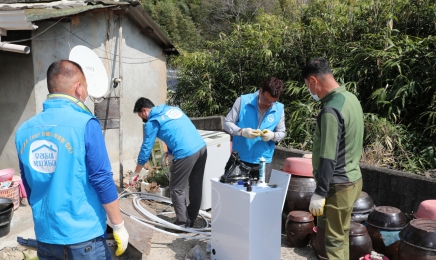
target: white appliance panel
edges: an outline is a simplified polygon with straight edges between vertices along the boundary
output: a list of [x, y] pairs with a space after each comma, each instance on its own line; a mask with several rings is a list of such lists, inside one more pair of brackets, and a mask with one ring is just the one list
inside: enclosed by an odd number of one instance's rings
[[212, 227], [211, 250], [211, 259], [216, 260], [262, 260], [266, 259], [271, 260], [279, 260], [281, 247], [281, 208], [283, 204], [282, 191], [281, 187], [276, 188], [253, 186], [251, 192], [247, 192], [245, 187], [241, 186], [220, 183], [218, 179], [212, 179]]

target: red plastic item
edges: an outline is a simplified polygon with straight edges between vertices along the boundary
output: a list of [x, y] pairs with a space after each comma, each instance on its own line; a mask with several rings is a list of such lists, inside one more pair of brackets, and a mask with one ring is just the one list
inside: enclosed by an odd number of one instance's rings
[[136, 183], [139, 177], [139, 175], [136, 175], [130, 179], [130, 184], [129, 182], [130, 186], [135, 186]]
[[421, 202], [417, 211], [413, 214], [415, 218], [426, 218], [436, 220], [436, 200], [426, 200]]
[[312, 163], [312, 159], [308, 158], [294, 157], [290, 157], [285, 160], [282, 171], [289, 173], [293, 175], [305, 177], [313, 177], [313, 175], [312, 170], [313, 172]]
[[[364, 260], [372, 260], [371, 257], [371, 256], [372, 255], [368, 254], [364, 256]], [[389, 260], [389, 258], [385, 256], [382, 256], [382, 259], [385, 260]]]

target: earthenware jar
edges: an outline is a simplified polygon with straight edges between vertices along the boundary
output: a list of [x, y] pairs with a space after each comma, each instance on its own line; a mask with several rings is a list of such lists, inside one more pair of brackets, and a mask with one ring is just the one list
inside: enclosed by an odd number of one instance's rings
[[417, 219], [411, 220], [409, 224], [400, 232], [400, 240], [398, 248], [398, 259], [401, 260], [417, 259], [422, 260], [436, 260], [436, 220], [430, 219], [425, 219], [421, 218]]
[[308, 212], [304, 211], [291, 211], [288, 215], [285, 230], [286, 228], [287, 239], [292, 247], [302, 248], [307, 246], [310, 240], [310, 235], [312, 230], [314, 226], [314, 218], [312, 214]]
[[371, 198], [366, 192], [362, 191], [359, 197], [354, 204], [353, 209], [351, 216], [351, 221], [360, 223], [364, 222], [367, 218], [370, 212], [375, 208], [375, 204]]
[[287, 207], [290, 212], [296, 210], [305, 211], [309, 212], [310, 200], [314, 192], [316, 187], [316, 183], [314, 178], [308, 177], [295, 176], [293, 175], [290, 180], [287, 193], [286, 199]]
[[369, 214], [366, 221], [368, 233], [371, 238], [374, 250], [386, 256], [391, 260], [398, 260], [398, 247], [400, 240], [399, 234], [402, 229], [406, 226], [407, 222], [406, 217], [402, 211], [397, 208], [388, 206], [378, 206]]
[[[349, 246], [350, 260], [359, 260], [359, 258], [364, 256], [370, 253], [373, 249], [371, 239], [367, 231], [366, 227], [362, 224], [354, 222], [350, 222], [349, 241]], [[325, 247], [325, 241], [324, 243], [325, 233], [325, 229], [318, 226], [314, 227], [311, 233], [311, 244], [314, 251], [318, 258], [322, 260], [326, 260], [328, 259]]]
[[328, 260], [327, 254], [325, 248], [325, 244], [324, 240], [325, 234], [325, 229], [317, 226], [312, 229], [310, 242], [315, 254], [318, 258], [319, 259], [324, 260]]
[[358, 260], [367, 254], [370, 254], [373, 249], [371, 239], [365, 226], [359, 223], [355, 222], [350, 222], [349, 241], [349, 246], [350, 260]]

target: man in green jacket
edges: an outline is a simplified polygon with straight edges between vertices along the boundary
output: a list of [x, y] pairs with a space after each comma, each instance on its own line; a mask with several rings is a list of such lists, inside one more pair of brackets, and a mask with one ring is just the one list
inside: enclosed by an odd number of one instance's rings
[[327, 255], [330, 260], [338, 259], [342, 260], [349, 259], [349, 242], [348, 235], [350, 228], [350, 221], [354, 203], [358, 198], [362, 189], [362, 177], [359, 165], [362, 149], [364, 128], [362, 107], [355, 95], [347, 91], [344, 86], [340, 86], [333, 77], [328, 61], [323, 58], [315, 58], [307, 63], [302, 72], [305, 83], [314, 99], [322, 102], [323, 106], [317, 117], [317, 121], [314, 138], [312, 161], [313, 171], [317, 184], [314, 194], [311, 199], [309, 210], [313, 215], [318, 217], [318, 229], [325, 230], [325, 244]]

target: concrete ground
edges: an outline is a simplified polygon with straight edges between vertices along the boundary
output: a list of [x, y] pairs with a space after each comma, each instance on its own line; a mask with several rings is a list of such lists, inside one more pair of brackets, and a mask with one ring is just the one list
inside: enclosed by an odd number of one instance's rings
[[[151, 243], [151, 249], [148, 255], [142, 254], [132, 246], [130, 245], [123, 256], [117, 257], [113, 256], [114, 260], [179, 260], [185, 260], [188, 253], [198, 244], [200, 248], [200, 251], [206, 259], [210, 259], [210, 253], [207, 252], [207, 243], [203, 241], [180, 239], [154, 230], [153, 237]], [[35, 239], [34, 226], [30, 207], [24, 200], [20, 207], [14, 212], [10, 226], [10, 231], [7, 235], [0, 238], [0, 260], [17, 260], [24, 259], [28, 260], [37, 259], [36, 255], [36, 251], [29, 249], [18, 244], [17, 237], [30, 238]], [[310, 246], [303, 248], [290, 248], [286, 239], [286, 235], [282, 233], [281, 254], [281, 259], [300, 260], [306, 259], [311, 260], [317, 259]], [[116, 247], [110, 247], [113, 253]]]

